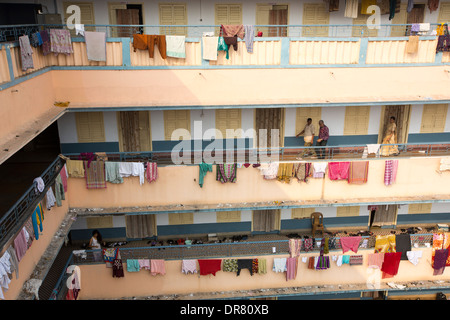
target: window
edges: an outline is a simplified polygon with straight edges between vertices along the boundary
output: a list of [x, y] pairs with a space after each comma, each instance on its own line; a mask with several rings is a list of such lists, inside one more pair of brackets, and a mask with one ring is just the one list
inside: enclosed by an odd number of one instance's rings
[[[164, 110], [164, 122], [165, 136], [165, 140], [171, 140], [172, 132], [178, 129], [185, 129], [190, 132], [190, 110]], [[190, 135], [183, 138], [190, 139]]]
[[[305, 3], [303, 9], [304, 7], [303, 14], [303, 20], [302, 24], [305, 25], [329, 25], [329, 12], [326, 5], [323, 3]], [[325, 37], [328, 36], [328, 27], [303, 27], [302, 33], [304, 37], [305, 36]]]
[[[241, 129], [241, 109], [216, 109], [215, 113], [216, 117], [216, 129], [221, 132], [224, 139], [226, 139], [226, 129], [232, 129], [234, 130]], [[239, 138], [241, 135], [239, 133]]]
[[440, 8], [438, 20], [438, 23], [446, 23], [450, 21], [450, 2], [441, 2], [440, 4]]
[[431, 211], [432, 203], [419, 203], [417, 204], [410, 204], [408, 207], [408, 213], [411, 214], [418, 214], [431, 213]]
[[[242, 24], [242, 4], [215, 4], [215, 25], [222, 25], [220, 24], [229, 25], [238, 25]], [[216, 34], [217, 35], [219, 34], [219, 30], [217, 27]]]
[[[72, 5], [76, 5], [80, 7], [81, 24], [91, 24], [91, 25], [95, 24], [94, 6], [93, 2], [63, 2], [64, 12], [64, 21], [65, 25], [67, 23], [67, 19], [73, 14], [71, 12], [67, 13], [67, 8]], [[87, 31], [95, 31], [95, 27], [90, 27], [88, 26], [84, 28]], [[75, 36], [75, 30], [70, 30], [72, 36]]]
[[103, 112], [79, 112], [75, 114], [78, 140], [79, 143], [100, 142], [105, 142], [105, 134], [103, 118]]
[[[159, 21], [160, 25], [187, 25], [187, 15], [186, 4], [182, 3], [173, 4], [167, 3], [159, 3]], [[167, 35], [187, 35], [187, 27], [160, 27], [160, 34]]]
[[216, 215], [217, 223], [234, 222], [241, 222], [241, 212], [239, 211], [226, 211], [222, 212], [216, 212]]
[[352, 27], [352, 37], [358, 37], [365, 36], [376, 37], [379, 30], [375, 29], [371, 29], [367, 28], [367, 20], [370, 16], [370, 14], [361, 14], [361, 3], [359, 3], [358, 10], [358, 14], [357, 18], [353, 19], [353, 25], [364, 25], [364, 27], [360, 26], [358, 26]]
[[293, 208], [291, 212], [291, 218], [294, 219], [299, 219], [310, 218], [312, 213], [315, 212], [315, 208]]
[[301, 132], [305, 127], [308, 118], [311, 118], [315, 129], [315, 135], [318, 136], [319, 132], [319, 125], [318, 123], [320, 119], [321, 121], [321, 107], [301, 107], [296, 109], [296, 130], [295, 134], [297, 134]]
[[168, 214], [169, 220], [169, 225], [174, 225], [189, 224], [193, 224], [193, 213], [192, 213], [186, 212], [188, 213], [170, 213]]
[[337, 217], [344, 217], [355, 216], [359, 216], [360, 208], [359, 206], [344, 206], [340, 207], [337, 207]]
[[424, 105], [423, 110], [421, 128], [421, 133], [430, 133], [443, 132], [445, 127], [448, 105], [446, 104], [437, 104], [433, 105]]
[[346, 109], [345, 114], [344, 131], [344, 135], [364, 135], [368, 133], [369, 120], [370, 110], [370, 106], [347, 106]]
[[[401, 3], [400, 6], [400, 12], [396, 12], [394, 17], [392, 20], [392, 24], [406, 24], [407, 22], [407, 10], [406, 12], [407, 3]], [[392, 26], [391, 29], [391, 36], [406, 36], [407, 34], [406, 26]]]
[[88, 217], [86, 218], [87, 228], [90, 229], [108, 228], [112, 228], [113, 226], [113, 217], [111, 216], [107, 216], [103, 217]]

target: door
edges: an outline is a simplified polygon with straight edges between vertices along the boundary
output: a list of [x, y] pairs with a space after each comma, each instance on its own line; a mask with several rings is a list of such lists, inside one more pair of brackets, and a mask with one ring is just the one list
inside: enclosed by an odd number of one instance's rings
[[150, 118], [149, 111], [120, 111], [118, 115], [119, 129], [119, 137], [120, 151], [123, 152], [151, 151]]
[[281, 222], [281, 217], [280, 210], [254, 210], [252, 214], [252, 232], [272, 232], [280, 230]]
[[[391, 22], [393, 25], [398, 24], [406, 24], [407, 22], [407, 10], [406, 12], [407, 3], [401, 3], [400, 6], [400, 10], [399, 12], [395, 11], [396, 12], [394, 17]], [[391, 36], [406, 36], [407, 34], [407, 27], [405, 26], [392, 26], [391, 29]], [[398, 1], [397, 4], [398, 6]]]
[[[269, 148], [272, 147], [272, 138], [274, 141], [278, 141], [278, 147], [282, 147], [284, 144], [284, 108], [266, 108], [264, 109], [256, 109], [255, 116], [255, 127], [257, 138], [256, 145], [259, 147], [265, 147]], [[276, 136], [275, 137], [276, 132], [275, 130], [278, 130], [278, 140]], [[275, 132], [271, 132], [273, 128]]]
[[[257, 4], [256, 13], [256, 25], [288, 25], [288, 5]], [[287, 27], [257, 27], [256, 31], [259, 32], [259, 31], [263, 32], [263, 36], [276, 37], [287, 37]]]
[[407, 18], [407, 24], [422, 23], [424, 22], [425, 4], [414, 4], [413, 8], [412, 8], [411, 12], [408, 13]]
[[[303, 25], [329, 25], [329, 11], [324, 3], [304, 3], [303, 18]], [[326, 26], [322, 26], [316, 27], [310, 26], [312, 27], [302, 27], [302, 35], [305, 37], [327, 37], [329, 33], [329, 28]]]
[[[137, 25], [141, 24], [140, 21], [140, 9], [116, 9], [116, 20], [118, 25]], [[142, 28], [136, 27], [117, 27], [117, 37], [132, 37], [133, 34], [140, 33]]]
[[396, 139], [397, 143], [407, 143], [408, 140], [409, 124], [411, 109], [411, 105], [402, 105], [398, 106], [385, 106], [382, 115], [382, 119], [378, 139], [378, 143], [382, 142], [388, 125], [390, 121], [390, 117], [394, 115], [397, 131], [397, 135]]
[[378, 209], [373, 213], [373, 217], [371, 214], [371, 221], [369, 221], [369, 227], [381, 227], [379, 228], [388, 227], [392, 227], [396, 225], [397, 219], [398, 206], [396, 205], [380, 205], [382, 206], [378, 206]]

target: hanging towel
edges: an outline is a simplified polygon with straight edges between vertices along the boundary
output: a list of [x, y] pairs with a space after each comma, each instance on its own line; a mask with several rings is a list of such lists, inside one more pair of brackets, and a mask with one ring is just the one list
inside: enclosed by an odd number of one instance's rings
[[135, 53], [137, 49], [144, 50], [148, 50], [148, 36], [143, 34], [133, 34], [133, 50]]
[[14, 240], [14, 247], [18, 262], [19, 261], [20, 262], [25, 254], [28, 248], [27, 242], [25, 234], [25, 227], [24, 229], [23, 227]]
[[328, 163], [326, 162], [314, 162], [313, 165], [313, 178], [323, 178], [325, 174]]
[[389, 278], [395, 276], [398, 272], [398, 270], [402, 253], [400, 252], [389, 252], [384, 254], [384, 259], [381, 270], [383, 272], [382, 277], [383, 278]]
[[258, 273], [259, 266], [259, 262], [257, 258], [253, 258], [255, 259], [252, 259], [252, 270], [253, 274]]
[[149, 162], [147, 163], [146, 174], [146, 178], [149, 183], [153, 182], [154, 180], [155, 182], [158, 177], [157, 164], [156, 162]]
[[351, 184], [363, 184], [367, 182], [368, 177], [369, 161], [355, 161], [357, 162], [352, 162], [350, 163], [348, 179], [348, 183]]
[[186, 274], [193, 273], [191, 274], [197, 273], [197, 265], [196, 260], [192, 259], [186, 260], [187, 259], [183, 260], [182, 261], [182, 273]]
[[204, 36], [202, 38], [202, 58], [205, 60], [210, 60], [215, 61], [217, 60], [218, 52], [218, 37]]
[[236, 36], [243, 40], [244, 38], [245, 30], [243, 25], [221, 25], [221, 35], [223, 35], [225, 37], [234, 37]]
[[64, 192], [67, 192], [67, 182], [68, 176], [66, 164], [64, 164], [64, 165], [60, 172], [62, 184], [63, 184]]
[[395, 182], [397, 172], [398, 168], [398, 160], [387, 160], [386, 159], [385, 164], [384, 183], [386, 186], [391, 185]]
[[269, 180], [276, 179], [277, 177], [279, 162], [273, 162], [269, 163], [264, 163], [259, 166], [258, 169], [261, 170], [261, 174], [263, 175], [264, 179]]
[[107, 187], [105, 179], [105, 163], [102, 161], [92, 161], [89, 168], [87, 166], [88, 161], [84, 161], [85, 166], [86, 180], [86, 185], [87, 189], [98, 189], [105, 188]]
[[418, 52], [419, 40], [419, 36], [409, 36], [408, 41], [406, 47], [406, 52], [409, 54], [417, 53]]
[[317, 260], [315, 267], [316, 270], [325, 270], [329, 268], [330, 268], [330, 261], [329, 256], [320, 255]]
[[244, 27], [245, 33], [244, 38], [247, 51], [247, 53], [253, 53], [254, 39], [254, 33], [255, 33], [253, 25], [245, 25]]
[[118, 162], [112, 162], [108, 161], [106, 162], [105, 163], [105, 178], [106, 182], [108, 182], [116, 184], [123, 183], [123, 179], [120, 175], [119, 168], [120, 163]]
[[58, 55], [59, 53], [63, 53], [67, 55], [68, 55], [74, 52], [73, 51], [70, 31], [65, 29], [50, 29], [50, 51]]
[[357, 18], [358, 16], [358, 0], [346, 0], [345, 2], [345, 6], [344, 17], [349, 18]]
[[356, 253], [357, 253], [360, 242], [362, 238], [361, 236], [355, 236], [353, 237], [341, 237], [340, 240], [341, 246], [343, 253], [347, 252], [348, 251], [352, 251]]
[[124, 277], [124, 273], [122, 260], [120, 259], [114, 259], [112, 264], [113, 276], [114, 277], [121, 278], [119, 277]]
[[221, 270], [221, 259], [199, 259], [198, 262], [199, 263], [200, 275], [204, 275], [213, 274], [215, 277], [216, 272]]
[[126, 260], [127, 268], [127, 272], [136, 272], [140, 271], [140, 268], [139, 263], [137, 259], [128, 259]]
[[350, 162], [330, 162], [328, 165], [328, 172], [330, 180], [348, 180], [349, 169], [350, 167]]
[[216, 180], [221, 182], [222, 183], [230, 182], [235, 183], [237, 178], [236, 174], [237, 170], [237, 164], [217, 164], [216, 167]]
[[84, 24], [74, 24], [76, 36], [77, 35], [85, 36], [85, 33]]
[[35, 210], [32, 214], [32, 222], [34, 234], [35, 239], [38, 240], [39, 238], [39, 231], [42, 232], [43, 230], [43, 222], [42, 215], [41, 211], [40, 206], [37, 206]]
[[302, 240], [300, 239], [289, 239], [289, 249], [290, 257], [295, 257], [299, 256], [302, 244]]
[[69, 176], [75, 178], [84, 178], [85, 176], [85, 172], [83, 162], [82, 160], [72, 160], [68, 159], [67, 161], [66, 159], [67, 171]]
[[399, 4], [401, 0], [389, 0], [389, 20], [392, 20], [394, 17], [396, 12], [397, 5], [397, 1]]
[[13, 247], [11, 246], [9, 246], [7, 250], [8, 254], [9, 252], [10, 257], [11, 271], [15, 271], [16, 277], [17, 280], [19, 277], [19, 262], [17, 256]]
[[446, 265], [446, 261], [448, 257], [449, 250], [447, 249], [438, 249], [440, 250], [435, 250], [434, 261], [433, 266], [434, 272], [433, 270], [433, 275], [442, 275], [445, 269]]
[[212, 164], [201, 163], [200, 165], [199, 163], [199, 183], [200, 187], [202, 187], [204, 182], [204, 177], [207, 173], [208, 172], [213, 172]]
[[274, 258], [273, 261], [273, 266], [272, 271], [276, 272], [276, 273], [280, 272], [284, 272], [287, 271], [286, 263], [287, 259], [285, 258]]
[[33, 69], [34, 67], [32, 55], [33, 53], [30, 43], [29, 37], [26, 35], [19, 37], [20, 52], [21, 56], [22, 71], [26, 71], [28, 69]]
[[277, 180], [282, 182], [289, 183], [290, 183], [290, 180], [294, 175], [293, 169], [294, 165], [293, 163], [280, 163], [278, 169], [277, 176]]
[[351, 255], [349, 259], [349, 265], [362, 265], [363, 263], [363, 256], [361, 255]]
[[396, 251], [402, 253], [401, 258], [401, 260], [408, 260], [407, 253], [409, 251], [411, 251], [411, 242], [410, 235], [408, 234], [398, 234], [400, 235], [396, 235]]
[[295, 280], [297, 274], [298, 262], [298, 257], [290, 257], [286, 259], [286, 281], [293, 280]]
[[428, 0], [428, 1], [427, 5], [430, 11], [431, 14], [432, 12], [437, 10], [439, 7], [439, 0]]
[[181, 58], [186, 58], [185, 40], [186, 36], [171, 36], [167, 35], [166, 38], [166, 45], [167, 55], [168, 57]]
[[161, 259], [151, 259], [150, 262], [151, 268], [150, 266], [151, 275], [155, 276], [156, 275], [158, 274], [165, 275], [166, 271], [165, 270], [165, 261]]
[[47, 210], [49, 210], [55, 205], [56, 201], [56, 199], [52, 189], [52, 187], [49, 187], [47, 192], [46, 195], [46, 206]]
[[258, 261], [258, 274], [266, 274], [267, 272], [267, 260], [264, 258], [259, 258]]
[[87, 54], [88, 60], [93, 61], [102, 61], [106, 62], [106, 32], [95, 32], [85, 31], [85, 38]]
[[378, 235], [376, 236], [375, 249], [374, 253], [381, 253], [396, 252], [396, 236], [392, 234], [390, 235]]
[[372, 154], [373, 153], [378, 154], [379, 148], [380, 148], [380, 144], [367, 144], [367, 150], [368, 154]]
[[222, 36], [218, 38], [217, 52], [218, 51], [225, 51], [226, 53], [226, 58], [228, 61], [229, 57], [229, 48], [224, 39]]
[[148, 259], [138, 259], [138, 261], [140, 269], [150, 270], [151, 269], [150, 266], [150, 260]]
[[61, 174], [62, 173], [58, 174], [55, 180], [55, 195], [56, 205], [59, 207], [63, 206], [62, 205], [62, 200], [65, 200], [65, 193], [61, 175]]
[[373, 253], [368, 255], [368, 267], [371, 268], [376, 268], [381, 269], [382, 264], [384, 260], [384, 253]]

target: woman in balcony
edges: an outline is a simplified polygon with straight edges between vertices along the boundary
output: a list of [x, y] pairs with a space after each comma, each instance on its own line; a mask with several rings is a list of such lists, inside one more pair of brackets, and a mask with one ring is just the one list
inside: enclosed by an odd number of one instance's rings
[[383, 146], [381, 149], [381, 156], [398, 155], [398, 152], [399, 154], [398, 147], [395, 145], [391, 145], [397, 143], [397, 136], [395, 118], [396, 117], [390, 117], [390, 122], [386, 129], [382, 144], [391, 144], [388, 146]]
[[[100, 250], [102, 249], [101, 244], [102, 246], [102, 237], [99, 231], [98, 230], [94, 230], [92, 234], [92, 236], [89, 243], [88, 248], [94, 250]], [[94, 253], [93, 251], [94, 259], [97, 263], [98, 261], [102, 261], [102, 251], [95, 251]]]

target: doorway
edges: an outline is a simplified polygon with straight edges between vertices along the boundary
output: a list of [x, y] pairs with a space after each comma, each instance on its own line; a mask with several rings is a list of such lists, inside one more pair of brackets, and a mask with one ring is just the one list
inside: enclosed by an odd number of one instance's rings
[[[284, 108], [257, 108], [255, 114], [255, 119], [256, 141], [255, 146], [263, 148], [271, 148], [273, 144], [277, 141], [278, 143], [278, 147], [282, 147], [284, 144]], [[272, 132], [272, 130], [278, 130], [279, 135], [278, 140], [276, 136], [272, 137], [272, 133], [276, 135], [276, 132]], [[266, 129], [267, 134], [264, 133]]]
[[[288, 5], [257, 4], [256, 21], [256, 25], [288, 25]], [[257, 27], [257, 32], [259, 31], [263, 32], [263, 36], [274, 37], [286, 37], [288, 32], [287, 31], [287, 27]]]
[[369, 216], [369, 230], [372, 228], [392, 228], [396, 226], [397, 221], [398, 205], [379, 205], [376, 210], [371, 210], [371, 214]]
[[121, 152], [129, 152], [150, 151], [152, 150], [151, 145], [150, 118], [149, 111], [119, 111], [118, 114], [119, 148]]
[[[143, 5], [141, 4], [108, 3], [109, 10], [109, 14], [110, 24], [117, 25], [144, 25], [143, 10]], [[132, 37], [133, 34], [139, 33], [143, 34], [143, 27], [111, 27], [111, 37]]]
[[407, 143], [408, 139], [409, 126], [411, 109], [411, 105], [400, 105], [396, 106], [392, 105], [393, 106], [384, 106], [381, 117], [380, 129], [378, 137], [378, 143], [382, 143], [387, 128], [391, 117], [395, 117], [396, 131], [396, 143], [402, 144]]
[[252, 214], [252, 232], [260, 232], [271, 233], [280, 231], [281, 225], [281, 215], [280, 210], [254, 210]]

